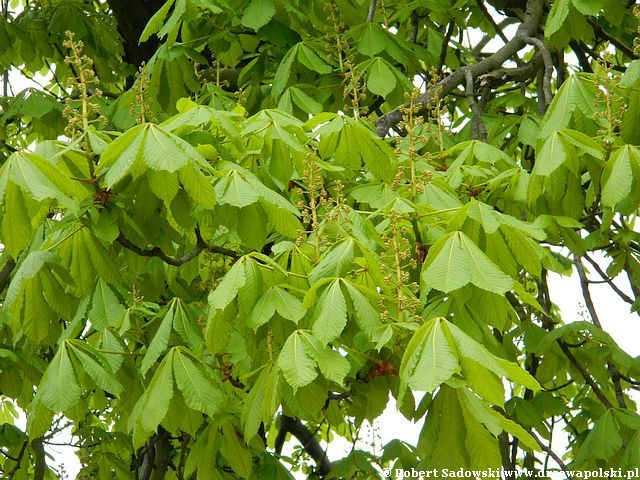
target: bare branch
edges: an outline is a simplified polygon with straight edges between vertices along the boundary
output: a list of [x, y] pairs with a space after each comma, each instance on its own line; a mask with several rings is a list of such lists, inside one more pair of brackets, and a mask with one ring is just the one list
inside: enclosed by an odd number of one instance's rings
[[633, 304], [634, 300], [627, 295], [618, 287], [613, 283], [613, 279], [610, 278], [595, 261], [585, 254], [584, 257], [592, 266], [597, 273], [598, 273], [605, 283], [607, 283], [619, 297], [627, 303]]
[[493, 17], [487, 10], [483, 0], [478, 0], [477, 3], [479, 8], [485, 17], [489, 22], [496, 33], [502, 40], [505, 44], [509, 41], [502, 29], [495, 21]]
[[16, 266], [16, 262], [13, 258], [9, 258], [5, 264], [0, 271], [0, 293], [4, 290], [8, 284], [10, 276]]
[[[599, 319], [592, 299], [590, 293], [588, 280], [581, 260], [578, 256], [574, 256], [574, 261], [579, 278], [585, 302], [593, 323], [599, 328], [602, 329], [602, 325]], [[616, 366], [612, 361], [607, 362], [607, 367], [610, 372], [616, 395], [616, 400], [620, 408], [626, 408], [626, 403], [624, 397], [624, 393], [621, 386], [620, 379], [620, 374]]]
[[[524, 21], [520, 25], [514, 37], [506, 44], [487, 58], [467, 67], [470, 71], [473, 79], [496, 69], [522, 49], [526, 43], [525, 38], [535, 36], [540, 22], [543, 16], [543, 0], [528, 0]], [[379, 118], [376, 123], [376, 134], [383, 139], [391, 128], [402, 120], [402, 111], [410, 105], [406, 104], [398, 107]], [[443, 96], [449, 94], [466, 79], [466, 71], [462, 68], [457, 70], [439, 82], [436, 89]], [[431, 92], [427, 92], [418, 99], [417, 103], [425, 107], [432, 103]]]

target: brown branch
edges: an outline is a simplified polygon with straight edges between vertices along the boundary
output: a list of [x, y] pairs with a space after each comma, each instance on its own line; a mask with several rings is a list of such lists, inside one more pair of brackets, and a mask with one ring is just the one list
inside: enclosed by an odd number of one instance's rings
[[116, 240], [124, 247], [141, 256], [150, 257], [157, 257], [166, 263], [173, 266], [180, 266], [190, 261], [195, 258], [204, 250], [214, 253], [221, 254], [235, 259], [241, 255], [237, 252], [223, 247], [209, 245], [204, 242], [198, 230], [196, 230], [197, 243], [193, 250], [181, 257], [175, 258], [168, 256], [158, 247], [154, 247], [150, 249], [142, 249], [134, 244], [121, 233], [120, 233]]
[[478, 0], [477, 5], [496, 33], [503, 41], [505, 44], [509, 41], [502, 29], [495, 21], [492, 15], [487, 10], [483, 0]]
[[455, 20], [451, 20], [448, 25], [444, 38], [439, 57], [438, 64], [438, 75], [440, 75], [443, 70], [444, 66], [446, 62], [446, 56], [448, 48], [449, 43], [451, 39], [455, 25]]
[[153, 474], [151, 475], [150, 480], [164, 480], [171, 461], [171, 445], [169, 439], [169, 434], [165, 429], [160, 426], [157, 433], [155, 443], [155, 458]]
[[542, 442], [538, 436], [531, 429], [527, 429], [528, 433], [532, 436], [541, 449], [555, 461], [565, 475], [568, 480], [572, 480], [573, 476], [567, 466], [557, 454], [548, 446]]
[[620, 40], [611, 34], [597, 23], [594, 19], [589, 18], [588, 20], [590, 24], [597, 32], [601, 36], [612, 44], [618, 49], [631, 58], [634, 59], [639, 58], [635, 54], [632, 48], [631, 48], [625, 44]]
[[597, 273], [598, 273], [605, 283], [607, 283], [622, 300], [632, 305], [634, 301], [627, 295], [618, 287], [613, 283], [613, 279], [609, 277], [595, 261], [585, 254], [584, 257], [592, 266]]
[[[588, 280], [581, 260], [578, 256], [574, 256], [574, 261], [579, 278], [584, 299], [593, 323], [600, 329], [602, 330], [602, 325], [599, 319], [592, 299], [590, 293]], [[626, 409], [626, 404], [623, 391], [620, 380], [620, 374], [615, 364], [611, 361], [607, 362], [607, 367], [611, 375], [617, 402], [619, 407]]]
[[16, 262], [13, 258], [9, 258], [9, 260], [5, 264], [0, 271], [0, 292], [2, 292], [6, 287], [8, 285], [10, 276], [16, 266]]
[[567, 346], [560, 340], [556, 341], [565, 355], [571, 363], [581, 375], [585, 381], [592, 389], [595, 395], [606, 408], [609, 409], [613, 408], [612, 404], [608, 399], [592, 377], [582, 364], [578, 361]]
[[31, 447], [34, 453], [34, 461], [33, 480], [44, 480], [45, 475], [46, 471], [46, 460], [44, 447], [41, 438], [37, 438], [31, 441]]
[[281, 420], [281, 425], [275, 445], [277, 453], [281, 452], [282, 446], [287, 433], [291, 433], [300, 443], [303, 448], [311, 457], [317, 465], [319, 478], [323, 478], [331, 472], [333, 466], [327, 457], [326, 452], [322, 447], [320, 443], [313, 433], [298, 419], [286, 415], [282, 415]]
[[[543, 16], [544, 0], [528, 0], [524, 21], [520, 25], [513, 38], [502, 47], [487, 58], [467, 67], [470, 71], [473, 79], [496, 69], [519, 52], [526, 44], [525, 38], [535, 36]], [[406, 104], [396, 108], [376, 120], [376, 134], [383, 139], [391, 128], [402, 120], [402, 112], [410, 106]], [[439, 97], [449, 94], [466, 79], [466, 73], [464, 68], [460, 68], [439, 82], [434, 90], [439, 92]], [[418, 98], [417, 103], [426, 108], [433, 100], [429, 91]]]

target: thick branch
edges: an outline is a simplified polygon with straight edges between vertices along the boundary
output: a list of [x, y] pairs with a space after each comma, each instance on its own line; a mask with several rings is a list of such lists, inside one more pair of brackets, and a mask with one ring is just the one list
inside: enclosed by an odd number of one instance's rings
[[41, 438], [35, 438], [31, 443], [31, 447], [34, 453], [34, 460], [33, 480], [44, 480], [46, 471], [46, 460], [44, 447]]
[[[298, 419], [283, 415], [281, 418], [281, 429], [277, 437], [286, 436], [286, 433], [291, 433], [300, 443], [303, 448], [315, 462], [318, 468], [318, 474], [322, 479], [331, 471], [333, 467], [320, 443], [311, 431]], [[276, 439], [276, 443], [280, 445], [284, 442], [284, 438], [281, 438], [280, 442]]]
[[[467, 78], [465, 69], [469, 69], [473, 79], [499, 68], [503, 63], [511, 58], [526, 45], [525, 39], [536, 35], [539, 24], [543, 16], [543, 0], [528, 0], [524, 21], [520, 25], [514, 37], [496, 52], [483, 60], [469, 66], [457, 70], [439, 82], [436, 89], [443, 96], [449, 94]], [[398, 124], [402, 119], [402, 112], [410, 106], [407, 104], [396, 108], [379, 118], [376, 123], [376, 134], [382, 138], [386, 136], [390, 128]], [[431, 92], [427, 92], [417, 99], [417, 103], [425, 107], [437, 99], [431, 99]]]

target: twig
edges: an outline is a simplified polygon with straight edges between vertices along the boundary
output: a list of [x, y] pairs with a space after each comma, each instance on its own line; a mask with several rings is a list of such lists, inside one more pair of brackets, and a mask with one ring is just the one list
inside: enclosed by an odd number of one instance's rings
[[584, 257], [593, 267], [596, 272], [598, 273], [605, 283], [609, 284], [609, 285], [619, 297], [627, 303], [632, 304], [635, 302], [618, 287], [613, 283], [613, 279], [610, 278], [595, 261], [585, 254]]
[[602, 27], [593, 19], [589, 18], [588, 21], [593, 26], [597, 33], [607, 40], [630, 58], [634, 59], [638, 58], [635, 54], [632, 48], [631, 48], [625, 44], [620, 40], [612, 35]]
[[442, 45], [439, 58], [438, 65], [438, 74], [440, 75], [443, 70], [444, 66], [446, 62], [446, 57], [448, 46], [452, 36], [455, 24], [455, 20], [451, 20], [448, 25]]
[[565, 475], [568, 480], [573, 480], [573, 477], [567, 466], [558, 455], [545, 444], [539, 438], [531, 429], [527, 429], [528, 433], [532, 436], [541, 449], [555, 461]]
[[557, 342], [564, 354], [581, 375], [585, 381], [592, 389], [596, 396], [608, 410], [614, 407], [591, 376], [581, 363], [577, 360], [568, 347], [560, 339]]

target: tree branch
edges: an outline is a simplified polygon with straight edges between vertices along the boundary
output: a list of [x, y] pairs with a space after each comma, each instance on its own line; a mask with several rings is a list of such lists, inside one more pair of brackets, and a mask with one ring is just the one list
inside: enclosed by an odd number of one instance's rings
[[[528, 0], [524, 21], [520, 25], [514, 37], [498, 50], [487, 58], [467, 67], [470, 71], [473, 79], [498, 68], [506, 61], [511, 58], [526, 45], [525, 39], [536, 35], [539, 24], [543, 16], [544, 0]], [[396, 108], [379, 118], [376, 123], [376, 134], [383, 139], [388, 133], [389, 129], [401, 121], [403, 110], [409, 107], [409, 103]], [[464, 68], [460, 68], [439, 82], [436, 89], [443, 96], [449, 94], [466, 79], [466, 73]], [[431, 104], [433, 100], [429, 91], [418, 98], [417, 103], [425, 107]]]
[[371, 23], [374, 19], [376, 6], [377, 0], [370, 0], [369, 11], [368, 9], [367, 19], [367, 23]]
[[[597, 314], [593, 301], [590, 294], [588, 280], [581, 259], [575, 255], [574, 260], [580, 281], [582, 291], [585, 302], [593, 323], [600, 329], [602, 330], [602, 325]], [[620, 374], [616, 366], [612, 361], [607, 362], [607, 367], [610, 372], [616, 396], [616, 400], [620, 408], [626, 409], [626, 403], [624, 397], [624, 393], [621, 386], [620, 378]]]
[[584, 257], [592, 266], [597, 273], [598, 273], [605, 283], [607, 283], [622, 300], [632, 305], [634, 301], [627, 295], [618, 287], [614, 284], [612, 279], [607, 275], [595, 261], [585, 254]]
[[280, 452], [287, 433], [291, 433], [298, 440], [305, 451], [309, 454], [316, 464], [318, 468], [318, 474], [322, 479], [332, 470], [333, 466], [327, 457], [326, 452], [322, 447], [317, 439], [311, 431], [298, 419], [286, 415], [282, 415], [281, 420], [281, 425], [276, 442], [276, 453]]
[[478, 0], [477, 3], [479, 8], [492, 27], [496, 33], [502, 40], [505, 44], [509, 41], [502, 29], [495, 21], [492, 15], [487, 10], [483, 0]]
[[472, 113], [471, 124], [471, 140], [481, 139], [485, 143], [487, 139], [487, 131], [482, 118], [483, 112], [475, 98], [474, 89], [474, 82], [473, 77], [469, 69], [465, 69], [466, 83], [466, 96]]
[[543, 89], [545, 110], [545, 112], [552, 100], [551, 85], [551, 79], [553, 68], [553, 60], [549, 51], [542, 40], [534, 37], [527, 37], [524, 41], [534, 46], [541, 53], [544, 64], [544, 69], [542, 89]]
[[543, 451], [552, 458], [557, 464], [565, 475], [568, 480], [572, 480], [573, 479], [572, 475], [567, 466], [557, 454], [548, 446], [530, 429], [527, 429], [528, 433], [533, 437]]
[[13, 258], [9, 258], [5, 264], [0, 271], [0, 292], [4, 291], [8, 284], [10, 276], [16, 266], [16, 262]]
[[157, 257], [166, 263], [173, 266], [180, 266], [190, 261], [195, 258], [204, 250], [214, 253], [221, 254], [235, 259], [240, 257], [240, 253], [223, 247], [207, 245], [202, 238], [198, 229], [196, 229], [197, 242], [195, 248], [190, 252], [181, 257], [175, 258], [168, 256], [158, 247], [154, 247], [150, 249], [142, 249], [134, 244], [121, 233], [120, 233], [116, 240], [124, 247], [141, 256], [150, 257]]

